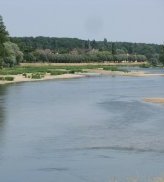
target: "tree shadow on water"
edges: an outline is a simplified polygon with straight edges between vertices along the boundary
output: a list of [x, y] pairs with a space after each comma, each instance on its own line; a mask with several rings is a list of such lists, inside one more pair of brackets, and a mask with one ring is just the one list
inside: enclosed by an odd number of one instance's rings
[[0, 86], [0, 147], [3, 141], [3, 139], [5, 127], [6, 122], [5, 121], [5, 98], [7, 87], [5, 86]]

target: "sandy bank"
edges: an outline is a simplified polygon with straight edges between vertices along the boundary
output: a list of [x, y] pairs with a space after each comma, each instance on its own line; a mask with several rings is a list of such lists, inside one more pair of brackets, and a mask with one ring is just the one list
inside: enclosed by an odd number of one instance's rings
[[86, 75], [76, 74], [67, 74], [57, 75], [53, 76], [53, 75], [46, 74], [44, 77], [44, 78], [39, 79], [35, 79], [27, 78], [22, 75], [7, 75], [10, 76], [14, 77], [14, 80], [12, 81], [0, 81], [0, 85], [10, 83], [15, 83], [24, 82], [39, 81], [47, 80], [60, 79], [64, 79], [79, 78], [86, 77]]
[[155, 103], [164, 104], [164, 98], [145, 98], [144, 101], [146, 102]]
[[[104, 75], [115, 76], [121, 76], [138, 77], [156, 76], [164, 76], [164, 74], [148, 74], [140, 71], [136, 72], [128, 72], [116, 71], [112, 71], [100, 69], [84, 69], [85, 73], [68, 74], [56, 75], [51, 75], [47, 73], [44, 77], [45, 78], [37, 79], [33, 79], [24, 77], [22, 74], [18, 75], [6, 75], [9, 76], [14, 77], [14, 81], [0, 81], [0, 85], [10, 83], [26, 82], [33, 81], [51, 80], [54, 79], [65, 79], [78, 78], [94, 76]], [[2, 74], [1, 76], [3, 76]]]
[[140, 77], [155, 76], [164, 76], [164, 74], [151, 74], [139, 71], [135, 72], [133, 71], [129, 72], [115, 71], [109, 71], [101, 69], [94, 69], [90, 70], [86, 70], [86, 71], [95, 73], [103, 75], [119, 76], [127, 76], [136, 77]]

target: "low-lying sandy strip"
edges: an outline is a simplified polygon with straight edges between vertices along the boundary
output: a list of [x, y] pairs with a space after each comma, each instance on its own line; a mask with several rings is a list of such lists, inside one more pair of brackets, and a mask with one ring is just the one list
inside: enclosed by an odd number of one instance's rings
[[14, 77], [14, 80], [12, 81], [0, 81], [0, 85], [10, 83], [15, 83], [24, 82], [39, 81], [47, 80], [60, 79], [66, 79], [77, 78], [81, 78], [86, 77], [86, 75], [76, 74], [69, 74], [55, 75], [51, 75], [47, 74], [43, 77], [45, 78], [37, 79], [26, 78], [22, 75], [11, 75], [9, 76]]
[[94, 73], [97, 73], [103, 75], [119, 76], [124, 76], [139, 77], [154, 76], [164, 76], [164, 74], [151, 74], [140, 71], [135, 72], [133, 71], [129, 72], [115, 71], [111, 71], [100, 69], [95, 69], [89, 70], [87, 69], [86, 71]]
[[103, 75], [118, 76], [123, 76], [138, 77], [155, 76], [164, 76], [164, 74], [148, 74], [140, 71], [136, 72], [128, 72], [116, 71], [112, 71], [100, 69], [85, 69], [83, 70], [87, 72], [85, 73], [68, 74], [56, 75], [45, 74], [44, 78], [39, 79], [35, 79], [27, 78], [22, 75], [6, 75], [9, 76], [14, 77], [14, 81], [0, 81], [0, 85], [10, 83], [26, 82], [33, 81], [51, 80], [54, 79], [62, 79], [79, 78], [93, 76]]
[[144, 101], [146, 102], [155, 103], [164, 104], [164, 98], [145, 98]]

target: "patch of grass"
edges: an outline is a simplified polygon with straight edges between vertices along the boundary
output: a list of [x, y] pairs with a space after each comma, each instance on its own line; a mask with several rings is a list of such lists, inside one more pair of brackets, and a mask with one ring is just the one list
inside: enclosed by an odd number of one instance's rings
[[62, 71], [56, 70], [52, 70], [47, 72], [50, 73], [52, 75], [58, 75], [67, 74], [69, 72], [67, 71]]
[[44, 77], [44, 75], [39, 73], [34, 73], [31, 75], [31, 79], [40, 79]]
[[0, 77], [0, 80], [3, 81], [14, 81], [14, 77], [11, 77], [7, 76], [9, 77]]
[[142, 64], [138, 67], [143, 68], [150, 68], [150, 65], [148, 64]]
[[84, 71], [82, 69], [76, 68], [67, 69], [70, 71], [68, 72], [72, 74], [77, 73], [82, 73]]
[[102, 68], [104, 69], [102, 70], [112, 71], [116, 71], [129, 72], [128, 70], [124, 69], [120, 69], [119, 67], [113, 66], [106, 66]]
[[103, 70], [116, 71], [120, 70], [116, 67], [114, 66], [105, 66], [107, 67], [103, 67]]
[[59, 75], [68, 73], [73, 74], [77, 72], [86, 72], [83, 70], [92, 69], [100, 69], [100, 68], [105, 70], [116, 71], [127, 71], [122, 69], [119, 69], [119, 67], [113, 66], [103, 65], [99, 64], [99, 65], [80, 65], [71, 66], [67, 65], [53, 66], [19, 66], [11, 68], [4, 68], [0, 70], [0, 75], [15, 75], [22, 74], [25, 78], [29, 77], [29, 74], [32, 75], [32, 78], [40, 78], [47, 73], [49, 73], [52, 75]]

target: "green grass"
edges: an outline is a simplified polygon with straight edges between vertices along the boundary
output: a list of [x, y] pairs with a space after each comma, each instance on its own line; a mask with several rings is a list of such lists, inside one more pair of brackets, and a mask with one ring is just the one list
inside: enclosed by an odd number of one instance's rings
[[[37, 66], [39, 67], [29, 66], [24, 67], [19, 66], [11, 68], [6, 68], [0, 69], [0, 75], [16, 75], [21, 74], [26, 77], [28, 77], [28, 74], [34, 74], [33, 77], [40, 77], [37, 75], [43, 75], [47, 73], [50, 73], [52, 75], [59, 75], [68, 73], [73, 74], [77, 72], [87, 72], [83, 70], [92, 69], [96, 69], [101, 68], [105, 70], [116, 71], [126, 71], [124, 70], [120, 70], [119, 67], [114, 66], [100, 65], [85, 65], [79, 66], [80, 65], [76, 66]], [[34, 75], [36, 74], [37, 76]]]
[[143, 68], [150, 68], [150, 64], [142, 64], [138, 67]]
[[52, 75], [60, 75], [70, 73], [67, 71], [61, 70], [63, 71], [59, 70], [54, 70], [56, 69], [50, 71], [48, 71], [50, 70], [46, 71]]
[[0, 80], [3, 81], [13, 81], [14, 79], [14, 77], [8, 77], [10, 76], [6, 77], [0, 77]]
[[40, 79], [44, 77], [44, 74], [38, 73], [34, 73], [31, 75], [31, 79]]

